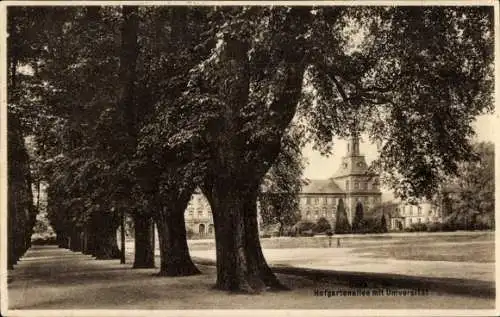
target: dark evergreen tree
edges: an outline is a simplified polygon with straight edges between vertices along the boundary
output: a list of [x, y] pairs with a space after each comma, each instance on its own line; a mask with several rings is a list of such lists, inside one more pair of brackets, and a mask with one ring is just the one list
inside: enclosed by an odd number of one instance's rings
[[351, 231], [351, 227], [349, 223], [348, 216], [345, 209], [343, 199], [341, 198], [338, 203], [335, 221], [335, 227], [334, 232], [337, 234], [341, 234], [350, 233]]
[[380, 230], [377, 230], [381, 233], [385, 233], [388, 232], [388, 228], [386, 220], [386, 218], [385, 214], [382, 214], [380, 221]]
[[356, 232], [360, 232], [364, 230], [363, 225], [363, 215], [364, 217], [363, 210], [363, 206], [361, 202], [357, 202], [355, 210], [355, 213], [352, 225], [352, 231], [356, 233]]

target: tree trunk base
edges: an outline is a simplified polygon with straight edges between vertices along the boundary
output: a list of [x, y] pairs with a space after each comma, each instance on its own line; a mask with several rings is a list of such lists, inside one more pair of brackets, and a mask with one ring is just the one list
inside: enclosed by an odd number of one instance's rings
[[134, 263], [133, 267], [131, 268], [136, 269], [152, 268], [156, 268], [157, 267], [153, 264], [155, 263]]
[[162, 277], [162, 276], [166, 277], [187, 276], [197, 275], [201, 274], [201, 272], [193, 263], [189, 264], [179, 265], [180, 264], [173, 265], [167, 268], [163, 268], [155, 275]]

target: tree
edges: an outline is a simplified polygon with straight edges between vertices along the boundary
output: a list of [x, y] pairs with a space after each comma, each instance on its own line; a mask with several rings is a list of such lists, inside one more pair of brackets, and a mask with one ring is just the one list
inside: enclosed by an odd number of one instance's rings
[[479, 223], [479, 219], [484, 219], [493, 218], [494, 212], [494, 144], [490, 142], [481, 142], [474, 145], [475, 158], [460, 165], [460, 175], [450, 181], [455, 184], [453, 196], [448, 193], [443, 201], [444, 207], [448, 211], [445, 215], [447, 221], [466, 230], [474, 229]]
[[337, 206], [337, 210], [335, 220], [335, 228], [334, 230], [336, 234], [341, 234], [350, 233], [351, 231], [351, 226], [350, 226], [346, 210], [345, 211], [344, 203], [342, 198], [340, 198]]
[[357, 232], [363, 229], [363, 206], [360, 201], [356, 205], [355, 213], [352, 225], [352, 228], [353, 232]]
[[382, 214], [380, 222], [380, 231], [378, 232], [383, 233], [389, 232], [388, 231], [387, 225], [386, 218], [385, 214]]
[[[344, 136], [359, 132], [368, 132], [371, 139], [382, 143], [381, 156], [375, 167], [383, 169], [384, 178], [395, 188], [400, 196], [431, 194], [445, 174], [456, 172], [457, 163], [470, 155], [469, 137], [472, 133], [469, 119], [485, 110], [491, 110], [492, 71], [492, 13], [490, 9], [426, 7], [422, 8], [397, 7], [357, 8], [334, 7], [322, 8], [245, 7], [241, 8], [222, 8], [214, 15], [213, 32], [218, 44], [209, 57], [192, 70], [190, 82], [183, 99], [187, 116], [179, 123], [180, 128], [170, 141], [172, 145], [202, 139], [203, 151], [207, 155], [202, 167], [207, 170], [201, 188], [209, 200], [215, 221], [217, 256], [217, 288], [253, 292], [279, 284], [263, 258], [257, 232], [255, 204], [260, 183], [280, 152], [282, 137], [298, 110], [310, 124], [311, 137], [321, 149], [329, 149], [333, 135]], [[353, 48], [348, 45], [356, 28], [367, 33], [361, 44]], [[314, 88], [307, 91], [303, 89], [304, 81]]]
[[283, 145], [281, 151], [273, 165], [265, 177], [261, 185], [261, 191], [259, 195], [260, 213], [264, 225], [268, 225], [279, 224], [279, 236], [283, 235], [283, 232], [286, 227], [290, 227], [300, 220], [299, 201], [299, 194], [303, 185], [302, 174], [304, 167], [304, 160], [302, 157], [300, 139], [300, 132], [297, 127], [292, 127], [283, 140]]

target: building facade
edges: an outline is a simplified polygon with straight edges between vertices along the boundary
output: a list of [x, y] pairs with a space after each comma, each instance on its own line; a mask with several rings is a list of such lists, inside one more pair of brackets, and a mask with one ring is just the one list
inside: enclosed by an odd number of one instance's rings
[[210, 206], [208, 201], [204, 195], [198, 190], [192, 195], [185, 212], [185, 216], [186, 230], [191, 233], [198, 236], [213, 236], [215, 231], [214, 230], [213, 218]]
[[418, 224], [439, 223], [443, 221], [442, 208], [430, 202], [424, 200], [415, 204], [411, 204], [407, 202], [397, 202], [392, 206], [393, 210], [387, 213], [390, 215], [389, 231], [400, 231], [409, 228], [413, 225]]
[[379, 175], [369, 171], [364, 155], [360, 154], [359, 138], [353, 137], [348, 142], [346, 155], [342, 157], [341, 165], [335, 175], [328, 179], [322, 179], [310, 180], [308, 185], [304, 186], [300, 196], [300, 204], [301, 218], [308, 221], [315, 222], [322, 217], [326, 218], [333, 226], [335, 223], [335, 218], [339, 201], [342, 198], [350, 225], [354, 217], [355, 209], [357, 204], [361, 203], [365, 211], [381, 203], [382, 196], [379, 183]]

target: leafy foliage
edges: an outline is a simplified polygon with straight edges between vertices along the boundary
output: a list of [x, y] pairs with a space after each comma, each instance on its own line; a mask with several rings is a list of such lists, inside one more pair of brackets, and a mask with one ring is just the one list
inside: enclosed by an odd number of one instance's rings
[[444, 202], [449, 210], [446, 214], [446, 221], [455, 225], [460, 225], [464, 229], [474, 229], [476, 226], [487, 225], [492, 228], [495, 210], [494, 183], [494, 144], [490, 142], [482, 142], [474, 145], [474, 152], [476, 156], [474, 160], [464, 163], [460, 165], [460, 175], [451, 181], [455, 184], [453, 196], [446, 198], [449, 200]]

